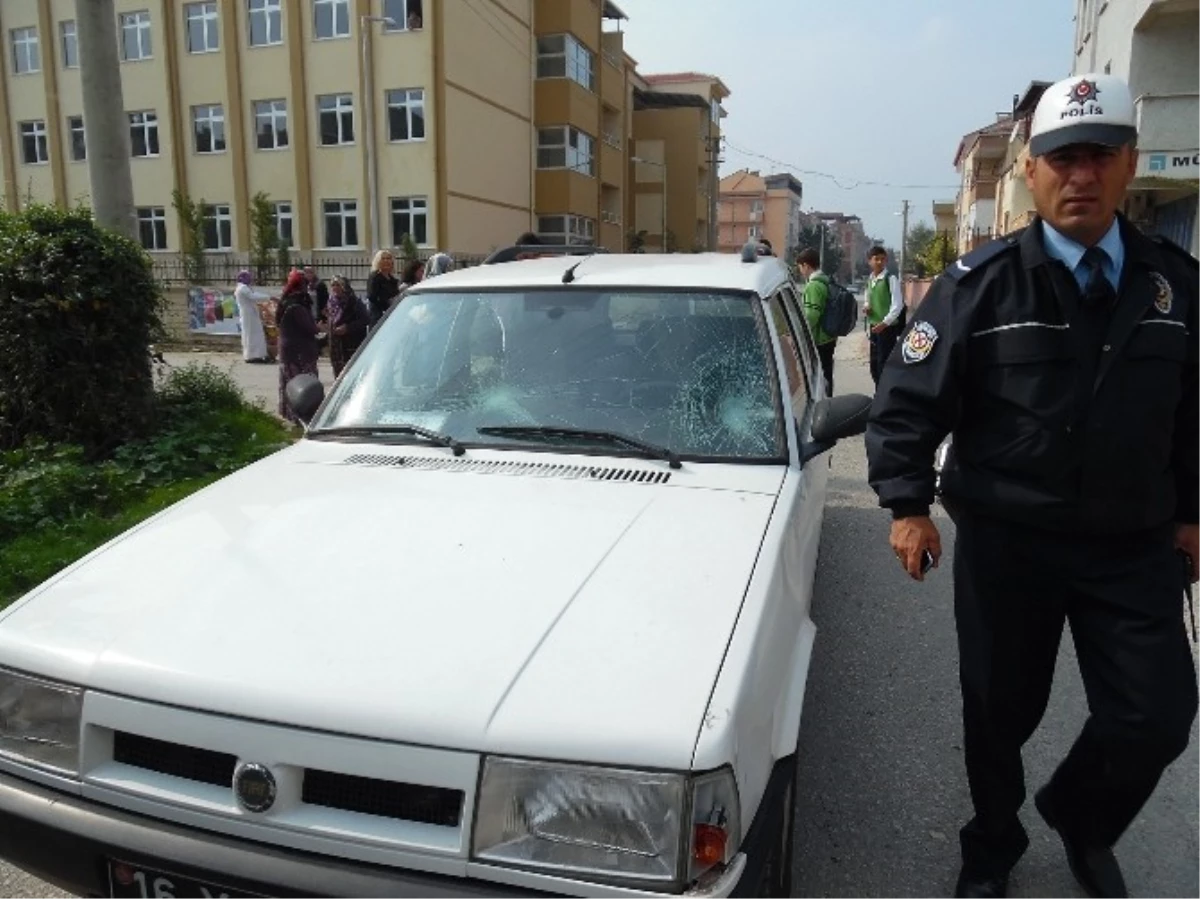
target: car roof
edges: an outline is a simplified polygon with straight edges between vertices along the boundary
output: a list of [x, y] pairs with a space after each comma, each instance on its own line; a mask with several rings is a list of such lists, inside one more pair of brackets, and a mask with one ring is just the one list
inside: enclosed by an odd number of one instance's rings
[[[477, 266], [453, 271], [419, 283], [409, 293], [450, 290], [489, 290], [543, 288], [575, 289], [608, 288], [722, 291], [744, 291], [767, 297], [790, 278], [786, 266], [776, 257], [761, 256], [744, 263], [738, 254], [707, 253], [681, 254], [599, 254], [588, 256], [556, 256]], [[563, 282], [564, 272], [576, 265], [573, 279], [568, 285]]]

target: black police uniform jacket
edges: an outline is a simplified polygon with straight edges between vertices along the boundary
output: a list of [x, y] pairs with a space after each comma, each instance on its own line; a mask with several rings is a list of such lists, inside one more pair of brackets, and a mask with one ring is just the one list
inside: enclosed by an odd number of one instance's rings
[[925, 513], [935, 496], [934, 454], [946, 434], [954, 435], [941, 486], [947, 505], [1048, 530], [1128, 534], [1172, 522], [1197, 523], [1200, 500], [1198, 423], [1197, 312], [1197, 260], [1167, 241], [1147, 237], [1122, 218], [1119, 225], [1126, 253], [1116, 302], [1103, 340], [1088, 341], [1081, 326], [1071, 327], [1083, 298], [1068, 267], [1045, 253], [1039, 219], [1022, 231], [968, 253], [935, 281], [889, 360], [879, 383], [866, 434], [870, 481], [882, 505], [898, 517]]

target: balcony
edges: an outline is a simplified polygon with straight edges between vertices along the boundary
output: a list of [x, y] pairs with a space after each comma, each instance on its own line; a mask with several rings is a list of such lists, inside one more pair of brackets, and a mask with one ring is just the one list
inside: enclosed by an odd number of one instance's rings
[[619, 142], [615, 146], [606, 139], [601, 142], [599, 157], [599, 173], [602, 184], [620, 188], [624, 183], [626, 176], [626, 159], [620, 149]]
[[1200, 129], [1200, 94], [1192, 92], [1156, 95], [1145, 94], [1138, 98], [1135, 105], [1137, 119], [1139, 148], [1143, 154], [1158, 151], [1196, 151]]

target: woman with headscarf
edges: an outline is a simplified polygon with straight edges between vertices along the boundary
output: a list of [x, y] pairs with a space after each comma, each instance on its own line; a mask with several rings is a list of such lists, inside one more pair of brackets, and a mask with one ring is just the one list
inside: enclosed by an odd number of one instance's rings
[[329, 344], [331, 365], [335, 379], [361, 344], [367, 333], [368, 313], [353, 291], [347, 279], [338, 275], [331, 281], [329, 298], [326, 310], [330, 336]]
[[250, 363], [266, 363], [271, 361], [262, 319], [257, 305], [257, 301], [269, 299], [267, 295], [253, 290], [254, 278], [250, 270], [242, 270], [237, 276], [237, 285], [233, 294], [239, 314], [243, 360]]
[[439, 252], [431, 256], [426, 265], [424, 273], [424, 279], [428, 279], [448, 272], [454, 270], [455, 265], [453, 260], [447, 253]]
[[412, 259], [406, 262], [402, 270], [400, 282], [400, 291], [391, 301], [390, 306], [394, 306], [400, 302], [409, 289], [421, 281], [424, 275], [424, 264], [418, 259]]
[[386, 250], [379, 250], [372, 261], [371, 272], [367, 280], [367, 297], [370, 310], [370, 324], [373, 328], [387, 312], [396, 296], [400, 293], [400, 284], [394, 274], [395, 262], [393, 254]]
[[311, 302], [303, 272], [294, 269], [289, 276], [278, 306], [276, 319], [279, 336], [279, 415], [296, 424], [298, 419], [286, 401], [286, 388], [291, 379], [301, 374], [318, 375], [317, 361], [319, 353], [318, 339], [320, 332], [313, 318]]

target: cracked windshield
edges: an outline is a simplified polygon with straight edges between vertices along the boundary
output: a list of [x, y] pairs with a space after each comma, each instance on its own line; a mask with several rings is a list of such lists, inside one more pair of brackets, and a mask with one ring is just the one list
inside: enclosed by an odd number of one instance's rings
[[[408, 424], [436, 430], [464, 442], [511, 445], [528, 439], [523, 435], [487, 436], [478, 430], [499, 427], [567, 428], [606, 431], [692, 456], [746, 458], [782, 456], [782, 431], [763, 322], [749, 299], [738, 296], [696, 293], [612, 292], [573, 289], [522, 292], [414, 294], [398, 307], [336, 388], [314, 429]], [[569, 436], [566, 442], [587, 444], [587, 437]]]

